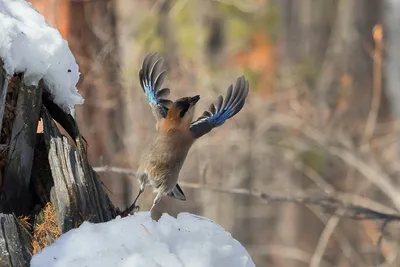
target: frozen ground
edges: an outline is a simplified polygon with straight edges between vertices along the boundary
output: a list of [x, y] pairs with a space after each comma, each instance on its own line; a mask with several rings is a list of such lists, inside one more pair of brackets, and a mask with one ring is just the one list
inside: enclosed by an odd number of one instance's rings
[[34, 9], [29, 2], [22, 0], [0, 0], [0, 57], [4, 62], [4, 67], [7, 73], [11, 75], [16, 72], [25, 72], [24, 80], [26, 84], [31, 85], [32, 84], [37, 85], [39, 80], [43, 78], [48, 85], [54, 98], [54, 102], [61, 107], [68, 113], [73, 113], [75, 104], [83, 104], [83, 99], [76, 89], [76, 85], [79, 79], [79, 69], [66, 41], [62, 37], [58, 31], [47, 24], [43, 16]]
[[63, 235], [53, 244], [34, 256], [31, 262], [31, 267], [111, 267], [234, 267], [248, 267], [255, 266], [244, 247], [219, 225], [205, 218], [187, 213], [180, 213], [177, 218], [164, 214], [158, 222], [151, 220], [149, 212], [140, 212], [125, 218], [118, 218], [106, 223], [96, 224], [85, 222], [78, 228], [70, 231]]

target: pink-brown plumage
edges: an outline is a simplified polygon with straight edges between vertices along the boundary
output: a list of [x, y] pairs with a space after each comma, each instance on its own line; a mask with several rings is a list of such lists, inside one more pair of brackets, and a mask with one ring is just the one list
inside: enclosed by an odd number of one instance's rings
[[226, 120], [232, 117], [239, 112], [242, 108], [248, 95], [249, 87], [248, 83], [243, 76], [238, 78], [234, 87], [231, 85], [228, 89], [225, 99], [221, 96], [217, 98], [216, 102], [195, 121], [193, 121], [194, 109], [201, 96], [185, 97], [181, 98], [173, 102], [167, 98], [170, 92], [169, 88], [161, 88], [166, 73], [163, 69], [163, 59], [156, 54], [149, 54], [144, 59], [141, 70], [139, 72], [140, 83], [155, 116], [157, 121], [157, 135], [142, 155], [136, 176], [140, 186], [140, 190], [133, 204], [127, 209], [128, 213], [132, 211], [138, 198], [146, 187], [152, 187], [157, 194], [154, 200], [152, 208], [161, 200], [162, 196], [167, 195], [180, 200], [187, 200], [178, 183], [179, 174], [183, 165], [189, 150], [197, 138], [199, 138], [209, 132], [214, 128], [221, 126]]

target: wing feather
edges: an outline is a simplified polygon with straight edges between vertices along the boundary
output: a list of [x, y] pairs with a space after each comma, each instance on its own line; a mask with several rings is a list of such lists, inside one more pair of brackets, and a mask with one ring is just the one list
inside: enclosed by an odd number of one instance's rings
[[167, 74], [165, 70], [163, 64], [165, 60], [156, 53], [152, 53], [145, 56], [143, 61], [142, 66], [139, 72], [139, 76], [140, 84], [147, 97], [147, 99], [157, 120], [164, 118], [167, 116], [169, 106], [172, 104], [172, 101], [167, 98], [171, 90], [167, 88], [162, 88], [162, 85], [165, 79]]
[[237, 79], [234, 89], [232, 85], [228, 87], [225, 99], [221, 96], [218, 97], [214, 103], [210, 105], [209, 109], [204, 112], [197, 120], [191, 123], [190, 129], [196, 139], [209, 132], [214, 128], [221, 126], [224, 122], [238, 113], [243, 107], [249, 91], [249, 85], [247, 81], [243, 75]]

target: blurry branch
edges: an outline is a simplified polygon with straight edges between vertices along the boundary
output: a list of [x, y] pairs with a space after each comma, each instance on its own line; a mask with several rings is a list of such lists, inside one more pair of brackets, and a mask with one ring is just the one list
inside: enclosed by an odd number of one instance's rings
[[377, 187], [388, 196], [395, 205], [397, 210], [400, 210], [400, 192], [396, 186], [394, 185], [389, 176], [380, 171], [377, 163], [373, 162], [372, 159], [367, 163], [360, 158], [360, 156], [356, 156], [356, 153], [348, 149], [342, 148], [331, 144], [325, 134], [301, 120], [294, 117], [281, 114], [277, 115], [271, 116], [269, 124], [277, 124], [298, 130], [311, 140], [316, 143], [324, 149], [330, 154], [339, 158], [345, 163], [355, 169], [366, 178], [369, 182]]
[[[284, 195], [276, 195], [244, 188], [223, 188], [217, 185], [193, 183], [179, 181], [180, 185], [185, 188], [206, 190], [223, 193], [242, 195], [256, 197], [266, 201], [277, 202], [288, 202], [301, 204], [318, 206], [323, 208], [325, 212], [338, 216], [359, 220], [377, 220], [396, 221], [400, 221], [400, 214], [396, 213], [390, 213], [373, 209], [360, 203], [354, 203], [338, 194], [334, 197], [305, 196], [303, 195], [292, 196]], [[109, 172], [128, 175], [135, 176], [135, 171], [131, 169], [108, 166], [94, 167], [95, 172]]]
[[129, 175], [134, 176], [136, 175], [136, 172], [134, 170], [126, 168], [115, 167], [111, 166], [104, 166], [100, 167], [96, 167], [92, 168], [95, 169], [93, 170], [99, 173], [106, 172], [121, 174]]
[[328, 109], [327, 97], [329, 89], [335, 78], [335, 69], [340, 67], [340, 66], [349, 53], [350, 48], [355, 45], [354, 43], [357, 39], [352, 36], [354, 31], [354, 24], [352, 19], [354, 16], [354, 1], [340, 0], [337, 4], [337, 8], [335, 20], [332, 31], [329, 38], [328, 45], [321, 67], [321, 71], [315, 86], [319, 99], [318, 103], [322, 117], [319, 118], [321, 123], [326, 119], [326, 112], [322, 112]]
[[400, 210], [400, 193], [396, 186], [392, 182], [389, 176], [388, 176], [370, 165], [377, 165], [370, 162], [368, 164], [357, 157], [354, 154], [347, 150], [334, 147], [330, 147], [328, 150], [331, 154], [336, 156], [343, 160], [347, 164], [353, 167], [365, 177], [370, 183], [375, 185], [383, 191], [392, 201], [395, 205], [397, 210]]
[[[340, 218], [336, 216], [330, 218], [321, 234], [315, 250], [313, 255], [310, 261], [309, 267], [316, 267], [320, 266], [323, 256], [329, 241], [333, 233], [339, 222]], [[340, 209], [339, 212], [341, 213]]]
[[379, 110], [381, 100], [382, 88], [382, 62], [383, 32], [382, 25], [377, 24], [373, 29], [373, 38], [375, 43], [375, 47], [373, 55], [373, 93], [370, 112], [369, 113], [361, 145], [362, 146], [366, 144], [373, 134], [375, 128]]
[[[349, 264], [349, 266], [364, 266], [365, 264], [359, 251], [354, 247], [356, 245], [350, 241], [351, 237], [341, 231], [336, 231], [335, 234], [335, 239], [338, 244], [340, 247], [342, 255], [344, 256]], [[318, 218], [320, 222], [326, 225], [329, 223], [330, 218], [327, 218], [327, 216], [319, 211], [316, 206], [308, 206], [309, 210], [314, 214], [316, 218]]]
[[303, 163], [298, 161], [292, 163], [293, 167], [298, 171], [303, 174], [309, 179], [321, 190], [328, 195], [334, 195], [336, 192], [335, 188], [330, 184], [325, 181], [314, 169]]
[[[389, 223], [390, 222], [386, 220], [386, 222], [385, 220], [380, 228], [379, 235], [379, 237], [377, 243], [377, 245], [379, 249], [378, 260], [377, 264], [379, 265], [382, 260], [384, 259], [383, 250], [382, 245], [383, 247], [383, 240], [385, 235], [386, 229]], [[398, 251], [397, 249], [396, 252]]]
[[374, 210], [384, 211], [386, 213], [396, 213], [396, 210], [390, 209], [385, 205], [368, 198], [352, 193], [345, 193], [337, 192], [332, 185], [325, 182], [323, 178], [319, 176], [319, 175], [316, 171], [304, 164], [296, 163], [292, 163], [296, 169], [301, 173], [305, 175], [317, 185], [324, 193], [330, 197], [339, 197], [346, 200], [349, 199], [351, 203], [362, 203], [362, 206], [366, 206]]

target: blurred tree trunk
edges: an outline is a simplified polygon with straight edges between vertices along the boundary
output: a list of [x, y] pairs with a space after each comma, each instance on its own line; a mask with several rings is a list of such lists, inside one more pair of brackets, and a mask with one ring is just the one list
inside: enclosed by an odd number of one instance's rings
[[171, 0], [165, 0], [162, 4], [159, 10], [159, 18], [157, 27], [158, 33], [162, 41], [163, 52], [163, 56], [165, 60], [165, 66], [167, 70], [174, 66], [176, 66], [178, 62], [178, 55], [177, 51], [178, 45], [175, 40], [175, 37], [173, 27], [171, 24], [171, 19], [169, 15], [171, 8]]
[[317, 93], [320, 97], [321, 105], [333, 109], [337, 108], [339, 101], [344, 101], [348, 107], [343, 110], [345, 112], [341, 122], [351, 130], [353, 129], [355, 119], [360, 119], [365, 121], [370, 111], [371, 104], [373, 77], [373, 53], [374, 45], [372, 37], [372, 30], [374, 26], [380, 22], [380, 12], [382, 5], [382, 1], [346, 0], [340, 0], [338, 3], [338, 9], [333, 30], [330, 39], [328, 48], [319, 78], [316, 84], [316, 89]]
[[47, 23], [58, 29], [61, 34], [64, 38], [68, 39], [68, 35], [69, 31], [70, 21], [68, 17], [69, 15], [69, 0], [28, 0], [32, 3], [33, 7], [37, 9], [45, 18]]
[[122, 146], [122, 135], [124, 131], [123, 125], [122, 94], [119, 77], [119, 51], [117, 41], [115, 10], [115, 1], [109, 0], [100, 0], [96, 1], [70, 1], [70, 46], [80, 66], [81, 78], [79, 87], [81, 93], [86, 100], [85, 105], [77, 108], [77, 119], [80, 123], [80, 127], [85, 138], [90, 141], [89, 154], [91, 160], [93, 164], [99, 164], [101, 158], [106, 164]]
[[399, 49], [400, 45], [400, 0], [386, 0], [384, 8], [384, 30], [386, 54], [387, 55], [384, 60], [385, 64], [386, 94], [390, 102], [391, 106], [391, 112], [396, 119], [400, 121], [400, 53]]
[[[247, 232], [242, 230], [247, 228], [242, 224], [245, 220], [233, 220], [232, 217], [240, 218], [244, 217], [241, 211], [247, 210], [242, 207], [247, 205], [244, 200], [249, 197], [236, 196], [231, 194], [219, 194], [215, 192], [203, 191], [201, 193], [202, 213], [207, 217], [212, 218], [217, 221], [229, 231], [238, 230], [236, 238], [242, 242], [249, 242], [249, 236]], [[209, 63], [208, 45], [206, 41], [208, 36], [205, 33], [205, 29], [209, 29], [210, 24], [209, 19], [218, 15], [218, 3], [200, 0], [197, 0], [193, 8], [194, 15], [195, 31], [199, 33], [196, 36], [196, 42], [197, 52], [195, 56], [196, 84], [196, 88], [215, 88], [216, 84], [213, 82], [212, 75], [209, 68]], [[222, 183], [223, 187], [230, 188], [241, 187], [243, 184], [243, 175], [236, 173], [233, 175], [229, 175], [230, 173], [222, 168], [218, 168], [218, 170], [214, 169], [211, 173], [214, 175], [203, 180], [207, 183], [213, 184], [218, 183]], [[209, 158], [215, 157], [215, 154], [210, 151]], [[213, 138], [209, 136], [208, 138]]]
[[[293, 65], [306, 65], [304, 67], [315, 69], [319, 68], [324, 58], [336, 12], [336, 0], [327, 0], [325, 1], [311, 0], [298, 1], [294, 0], [283, 0], [278, 2], [281, 11], [282, 37], [283, 41], [282, 64], [284, 69]], [[310, 77], [311, 79], [316, 77]]]
[[[366, 119], [370, 109], [372, 87], [373, 67], [372, 53], [373, 49], [372, 29], [380, 20], [381, 1], [350, 0], [328, 1], [307, 0], [303, 1], [285, 0], [279, 2], [281, 9], [283, 29], [282, 69], [286, 72], [289, 68], [289, 75], [285, 75], [291, 78], [290, 71], [293, 67], [300, 67], [310, 88], [315, 90], [319, 97], [321, 107], [326, 115], [326, 109], [335, 109], [341, 100], [351, 104], [346, 110], [345, 122], [349, 126], [353, 126], [354, 119]], [[343, 77], [349, 77], [350, 86], [342, 88]]]
[[[380, 23], [381, 15], [382, 1], [348, 0], [326, 1], [307, 0], [303, 1], [285, 0], [280, 2], [282, 14], [283, 28], [283, 40], [282, 71], [285, 77], [289, 75], [294, 66], [304, 71], [304, 79], [308, 88], [318, 96], [321, 119], [317, 122], [320, 127], [325, 127], [332, 114], [332, 111], [339, 110], [341, 115], [339, 120], [334, 122], [347, 130], [358, 145], [371, 108], [373, 85], [373, 57], [374, 43], [372, 37], [372, 30], [376, 24]], [[341, 190], [346, 190], [357, 187], [354, 177], [354, 173], [338, 164], [329, 163], [326, 156], [321, 154], [324, 168], [335, 165], [334, 169], [324, 172], [327, 174], [324, 178]], [[308, 231], [298, 233], [297, 240], [285, 240], [285, 244], [300, 241], [305, 244], [317, 244], [322, 227], [313, 227], [313, 233]], [[400, 81], [397, 76], [400, 65], [398, 61], [399, 53], [394, 51], [397, 56], [395, 67], [386, 74], [392, 77], [392, 87], [390, 93], [397, 96], [393, 101], [400, 97], [398, 89]], [[350, 242], [356, 247], [361, 246], [359, 233], [347, 225], [343, 227]], [[306, 216], [301, 212], [295, 225], [312, 225], [316, 220]], [[383, 120], [387, 119], [387, 105], [384, 105], [386, 99], [382, 97], [379, 115], [379, 119]], [[394, 30], [400, 32], [397, 26], [400, 17], [396, 15], [397, 19], [388, 23], [393, 26]], [[393, 50], [399, 44], [400, 36], [394, 38]], [[340, 250], [332, 250], [333, 255], [343, 255]], [[288, 226], [280, 224], [279, 227], [284, 233]], [[294, 238], [294, 232], [285, 237]], [[400, 115], [400, 108], [394, 112]], [[282, 209], [282, 216], [288, 214]], [[396, 56], [389, 55], [392, 61]], [[290, 221], [283, 218], [280, 222]], [[392, 8], [393, 13], [399, 11]], [[336, 264], [341, 260], [338, 256]], [[339, 103], [345, 103], [340, 108]]]
[[[327, 1], [309, 0], [300, 1], [292, 0], [284, 0], [278, 2], [281, 12], [282, 52], [280, 66], [280, 72], [283, 78], [282, 82], [285, 87], [297, 84], [298, 79], [304, 81], [311, 91], [315, 85], [318, 75], [318, 70], [322, 64], [328, 45], [329, 36], [331, 32], [336, 12], [336, 0], [331, 0]], [[294, 247], [301, 246], [306, 251], [311, 253], [323, 228], [318, 219], [310, 215], [305, 208], [295, 204], [282, 204], [277, 211], [275, 239], [281, 246]], [[303, 183], [299, 181], [301, 176], [293, 169], [288, 168], [283, 171], [280, 178], [285, 185], [288, 192], [294, 192], [302, 191]], [[272, 260], [276, 266], [305, 266], [307, 265], [296, 260], [292, 260], [282, 257], [273, 257]], [[297, 77], [300, 69], [302, 77]]]
[[[196, 75], [196, 88], [208, 88], [213, 91], [220, 91], [224, 94], [217, 82], [218, 78], [214, 78], [214, 71], [221, 62], [224, 46], [224, 24], [218, 2], [210, 1], [196, 0], [194, 13], [196, 30], [197, 51], [195, 61]], [[252, 214], [254, 210], [252, 208], [254, 203], [252, 196], [240, 196], [233, 194], [222, 194], [214, 192], [204, 191], [201, 192], [203, 215], [214, 219], [224, 226], [227, 231], [236, 233], [235, 237], [243, 244], [254, 244], [259, 243], [258, 236], [254, 227], [255, 232], [249, 232], [248, 229], [256, 226]], [[248, 118], [249, 135], [244, 142], [244, 156], [231, 159], [228, 165], [215, 167], [214, 171], [208, 173], [206, 180], [206, 184], [214, 184], [219, 183], [221, 187], [228, 188], [252, 188], [252, 182], [254, 178], [253, 137], [254, 139], [255, 123], [254, 118]], [[215, 152], [211, 151], [208, 158], [212, 159], [216, 157]], [[214, 93], [212, 100], [213, 102], [218, 93]], [[220, 145], [229, 146], [229, 144], [225, 143]], [[206, 138], [212, 138], [211, 134]]]
[[[386, 96], [390, 103], [390, 108], [392, 116], [398, 121], [400, 120], [400, 53], [399, 49], [400, 45], [400, 0], [385, 0], [382, 14], [384, 29], [384, 48], [386, 49], [385, 53], [384, 62], [385, 91]], [[400, 265], [400, 260], [398, 256], [394, 264]], [[400, 153], [400, 143], [398, 140], [398, 150]]]
[[[372, 91], [373, 63], [372, 54], [373, 50], [372, 29], [379, 22], [381, 5], [380, 1], [350, 0], [328, 1], [307, 0], [303, 1], [289, 0], [279, 1], [281, 9], [283, 30], [283, 47], [281, 69], [282, 77], [289, 77], [289, 84], [293, 84], [293, 74], [300, 70], [303, 76], [299, 80], [304, 80], [308, 88], [318, 96], [322, 118], [317, 122], [325, 126], [329, 112], [336, 109], [341, 99], [349, 104], [338, 123], [345, 128], [354, 130], [355, 121], [365, 122], [370, 111]], [[303, 244], [311, 245], [311, 253], [319, 238], [323, 225], [319, 226], [318, 219], [307, 216], [305, 212], [300, 212], [298, 208], [288, 205], [283, 205], [278, 227], [279, 236], [284, 237], [283, 241], [284, 245]], [[341, 176], [332, 177], [338, 172], [333, 169], [326, 178], [336, 185], [345, 184]], [[300, 228], [296, 230], [288, 231], [293, 225], [294, 220], [296, 225], [314, 225], [313, 230], [300, 232]], [[345, 76], [351, 85], [344, 88], [341, 83]], [[293, 181], [293, 186], [298, 185], [302, 187], [301, 183]], [[321, 153], [322, 161], [327, 158]], [[357, 240], [354, 232], [352, 240]], [[283, 266], [288, 266], [285, 260]], [[328, 162], [323, 164], [329, 166]], [[288, 174], [293, 173], [288, 170]]]

